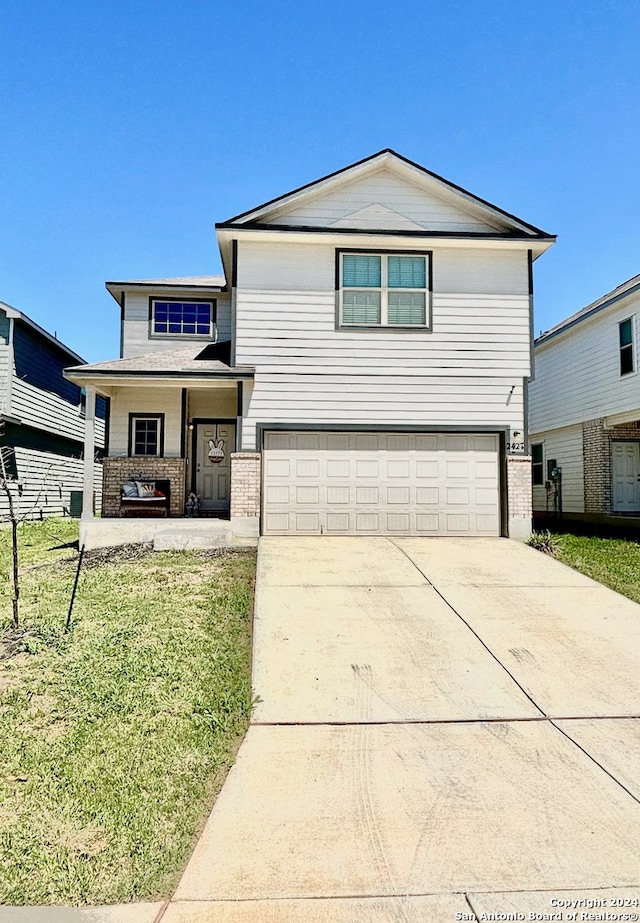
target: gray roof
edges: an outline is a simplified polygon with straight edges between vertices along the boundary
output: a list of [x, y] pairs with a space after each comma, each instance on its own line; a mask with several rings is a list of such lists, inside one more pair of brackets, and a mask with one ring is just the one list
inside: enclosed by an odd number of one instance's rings
[[624, 282], [608, 293], [591, 303], [553, 327], [539, 335], [535, 340], [535, 344], [538, 345], [596, 314], [630, 294], [640, 291], [640, 273]]
[[117, 281], [111, 281], [106, 283], [107, 286], [163, 286], [186, 287], [213, 287], [220, 288], [226, 286], [226, 280], [224, 275], [211, 275], [207, 276], [197, 276], [179, 277]]
[[246, 373], [254, 371], [247, 367], [232, 368], [218, 359], [198, 359], [199, 354], [203, 352], [203, 343], [196, 343], [191, 346], [178, 349], [153, 353], [115, 360], [72, 367], [64, 371], [77, 375], [90, 376], [94, 374], [103, 375], [111, 374], [116, 375], [139, 374], [143, 373], [150, 376], [175, 375], [182, 373], [192, 376], [197, 373], [203, 376], [237, 372]]

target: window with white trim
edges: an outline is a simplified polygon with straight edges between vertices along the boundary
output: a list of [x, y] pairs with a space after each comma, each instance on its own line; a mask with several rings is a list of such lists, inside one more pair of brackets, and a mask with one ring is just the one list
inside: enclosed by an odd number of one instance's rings
[[635, 368], [633, 334], [633, 319], [629, 318], [619, 323], [620, 376], [634, 372]]
[[429, 254], [388, 253], [359, 253], [341, 252], [340, 257], [339, 275], [340, 281], [340, 325], [345, 326], [406, 327], [429, 327]]
[[214, 302], [198, 301], [164, 301], [151, 299], [151, 332], [156, 335], [209, 337], [213, 336], [215, 319]]

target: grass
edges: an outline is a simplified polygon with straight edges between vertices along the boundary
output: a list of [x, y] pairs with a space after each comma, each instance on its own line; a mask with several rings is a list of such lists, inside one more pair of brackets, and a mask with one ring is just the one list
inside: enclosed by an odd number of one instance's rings
[[171, 892], [190, 853], [200, 827], [232, 761], [250, 715], [250, 629], [255, 561], [254, 552], [151, 552], [134, 545], [114, 553], [87, 553], [77, 594], [71, 634], [62, 633], [78, 558], [73, 549], [49, 550], [76, 538], [76, 523], [52, 520], [22, 524], [22, 632], [15, 638], [10, 627], [9, 532], [0, 531], [0, 637], [12, 637], [0, 667], [0, 904], [106, 903], [157, 898]]
[[635, 601], [640, 603], [640, 546], [637, 542], [618, 538], [586, 536], [567, 533], [557, 533], [551, 535], [555, 555], [557, 559]]

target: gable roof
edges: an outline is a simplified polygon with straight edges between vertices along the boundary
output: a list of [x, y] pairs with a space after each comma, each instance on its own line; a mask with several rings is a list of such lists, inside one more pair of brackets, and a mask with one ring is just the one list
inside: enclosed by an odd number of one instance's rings
[[10, 318], [12, 318], [23, 324], [48, 342], [58, 350], [62, 352], [81, 363], [86, 361], [73, 350], [60, 341], [57, 337], [51, 334], [34, 321], [27, 315], [23, 312], [16, 309], [4, 302], [0, 302], [0, 309]]
[[622, 283], [614, 289], [541, 334], [535, 340], [533, 345], [537, 346], [557, 336], [561, 333], [592, 317], [628, 296], [640, 292], [640, 273]]
[[[287, 226], [275, 220], [290, 208], [316, 198], [369, 174], [385, 170], [401, 176], [416, 185], [429, 189], [432, 195], [450, 202], [454, 201], [460, 210], [469, 212], [495, 229], [498, 233], [551, 240], [555, 237], [528, 223], [404, 157], [391, 149], [387, 148], [359, 161], [233, 217], [215, 225], [220, 229], [249, 226], [253, 228], [278, 227], [283, 230]], [[362, 230], [362, 225], [358, 226], [358, 217], [366, 208], [349, 216], [356, 224], [348, 230]], [[345, 230], [346, 216], [331, 229]], [[419, 232], [424, 235], [429, 229], [419, 227]], [[298, 222], [295, 230], [305, 229]], [[488, 227], [482, 234], [479, 229], [477, 233], [485, 237]]]

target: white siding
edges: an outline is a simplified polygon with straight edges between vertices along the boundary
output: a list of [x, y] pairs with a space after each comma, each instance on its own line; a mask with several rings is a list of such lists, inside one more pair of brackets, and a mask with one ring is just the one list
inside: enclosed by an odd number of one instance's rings
[[[562, 469], [562, 503], [564, 512], [580, 513], [584, 512], [584, 478], [582, 425], [578, 425], [536, 434], [530, 436], [531, 443], [543, 443], [543, 480], [547, 479], [547, 459], [556, 459], [557, 463]], [[537, 512], [544, 512], [547, 508], [547, 493], [544, 484], [533, 486], [533, 509]]]
[[[195, 342], [193, 338], [186, 338], [162, 336], [151, 337], [149, 326], [149, 292], [127, 292], [125, 300], [125, 310], [123, 336], [123, 358], [157, 352], [163, 352], [188, 346]], [[158, 293], [156, 297], [170, 300], [191, 299], [200, 297], [207, 302], [215, 298], [217, 305], [218, 341], [224, 341], [230, 338], [231, 326], [230, 296], [226, 294], [197, 293], [184, 291], [165, 295]], [[203, 349], [210, 340], [203, 336], [202, 345]]]
[[638, 409], [640, 418], [640, 379], [637, 372], [621, 377], [619, 361], [619, 322], [631, 317], [635, 320], [635, 357], [637, 370], [640, 358], [638, 351], [640, 340], [640, 298], [636, 295], [575, 326], [570, 330], [536, 349], [535, 354], [535, 381], [531, 383], [529, 392], [530, 414], [530, 432], [534, 433], [554, 429], [579, 422]]
[[[476, 258], [466, 261], [467, 251], [458, 251], [458, 272], [462, 293], [440, 291], [435, 280], [441, 251], [434, 251], [433, 331], [335, 330], [335, 244], [307, 248], [302, 258], [294, 259], [291, 248], [283, 244], [257, 245], [244, 242], [240, 248], [236, 314], [236, 364], [254, 366], [265, 372], [286, 372], [322, 370], [325, 374], [355, 371], [371, 375], [422, 374], [427, 370], [437, 374], [525, 377], [530, 371], [529, 298], [521, 291], [526, 282], [526, 260], [521, 260], [519, 276], [510, 254], [504, 262], [501, 253], [488, 254], [482, 263]], [[450, 251], [443, 262], [443, 278], [451, 285], [455, 276], [455, 265]], [[494, 294], [499, 278], [504, 292]], [[464, 288], [476, 289], [472, 295]]]
[[293, 205], [275, 217], [268, 217], [271, 224], [302, 226], [327, 226], [390, 229], [426, 228], [431, 230], [485, 232], [495, 232], [497, 226], [490, 226], [472, 213], [472, 207], [467, 211], [437, 195], [387, 170], [381, 170], [357, 180], [350, 179], [331, 192], [319, 192], [311, 201], [307, 200], [305, 204]]
[[[22, 484], [22, 497], [18, 492], [17, 485], [12, 486], [14, 506], [21, 518], [34, 519], [43, 516], [61, 516], [69, 515], [70, 505], [70, 490], [83, 491], [83, 461], [79, 458], [73, 458], [19, 447], [15, 451], [17, 472]], [[97, 463], [94, 467], [94, 482], [96, 493], [96, 510], [98, 515], [101, 507], [102, 477], [102, 465]], [[7, 521], [9, 511], [5, 494], [0, 494], [0, 519]]]
[[119, 388], [112, 399], [111, 406], [109, 456], [127, 456], [129, 435], [129, 413], [164, 413], [164, 456], [169, 457], [180, 457], [181, 443], [181, 388], [140, 389], [132, 388]]
[[[23, 424], [74, 440], [84, 442], [84, 433], [85, 421], [80, 412], [80, 407], [71, 404], [55, 393], [44, 390], [14, 376], [12, 390], [11, 413], [20, 419]], [[96, 445], [104, 446], [104, 421], [96, 418]]]
[[434, 253], [433, 271], [434, 281], [434, 290], [439, 293], [490, 294], [498, 294], [528, 296], [528, 264], [526, 251], [499, 251], [466, 249], [438, 248]]
[[277, 374], [257, 373], [243, 427], [243, 448], [249, 450], [255, 447], [255, 423], [298, 423], [391, 425], [401, 427], [409, 425], [423, 425], [472, 427], [477, 426], [523, 428], [522, 382], [514, 379], [515, 388], [511, 395], [511, 381], [503, 378], [437, 377], [399, 375], [392, 377], [346, 374]]
[[522, 380], [530, 370], [530, 337], [526, 255], [438, 248], [434, 253], [433, 331], [335, 330], [335, 242], [294, 248], [281, 243], [243, 243], [239, 246], [236, 363], [256, 367], [256, 378], [243, 433], [243, 448], [253, 446], [255, 422], [489, 426], [523, 427]]

